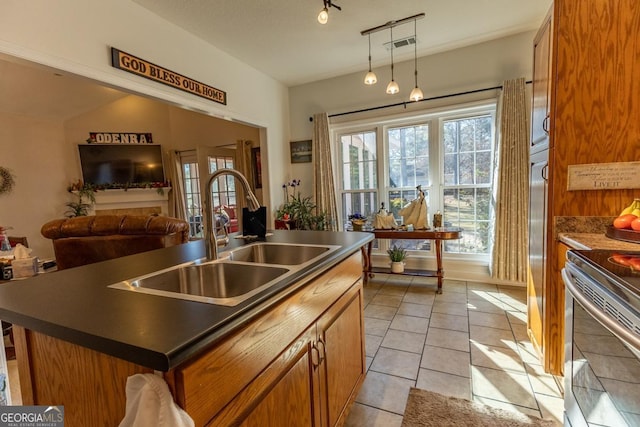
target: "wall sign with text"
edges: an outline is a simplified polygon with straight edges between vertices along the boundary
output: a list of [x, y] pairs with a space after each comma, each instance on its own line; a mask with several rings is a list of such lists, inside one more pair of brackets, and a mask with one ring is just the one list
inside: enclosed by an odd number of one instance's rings
[[152, 135], [151, 133], [126, 133], [122, 132], [118, 133], [110, 132], [90, 132], [86, 143], [122, 144], [153, 144]]
[[175, 72], [159, 66], [145, 60], [112, 47], [111, 49], [112, 57], [112, 66], [119, 69], [144, 77], [149, 79], [210, 100], [225, 105], [227, 104], [227, 97], [226, 92], [187, 77]]
[[635, 189], [640, 188], [640, 162], [618, 162], [616, 163], [603, 163], [572, 165], [568, 165], [568, 176], [567, 191], [582, 190], [600, 190], [623, 189]]

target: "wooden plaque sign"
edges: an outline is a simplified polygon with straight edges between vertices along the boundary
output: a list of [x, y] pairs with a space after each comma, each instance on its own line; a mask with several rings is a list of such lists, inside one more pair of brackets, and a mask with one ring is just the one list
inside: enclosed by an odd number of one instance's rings
[[584, 190], [600, 190], [623, 189], [636, 189], [640, 188], [640, 162], [619, 162], [617, 163], [603, 163], [572, 165], [568, 165], [568, 180], [567, 191]]
[[112, 47], [111, 49], [112, 57], [112, 66], [119, 69], [153, 80], [175, 88], [210, 100], [225, 105], [227, 104], [226, 92], [197, 81], [144, 60], [124, 52]]

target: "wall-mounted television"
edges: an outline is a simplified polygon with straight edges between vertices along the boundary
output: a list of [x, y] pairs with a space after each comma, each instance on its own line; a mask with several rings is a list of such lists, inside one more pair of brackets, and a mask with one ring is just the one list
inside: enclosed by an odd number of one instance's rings
[[156, 144], [83, 144], [78, 146], [83, 179], [84, 183], [95, 185], [156, 183], [165, 181], [161, 146]]

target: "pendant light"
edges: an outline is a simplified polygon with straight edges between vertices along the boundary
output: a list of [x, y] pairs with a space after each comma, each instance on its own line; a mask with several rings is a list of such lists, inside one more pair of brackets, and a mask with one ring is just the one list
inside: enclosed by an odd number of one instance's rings
[[319, 23], [324, 25], [325, 24], [328, 22], [328, 9], [325, 3], [325, 5], [321, 11], [319, 13], [317, 18]]
[[369, 64], [369, 69], [367, 74], [365, 75], [364, 82], [367, 85], [372, 85], [376, 83], [377, 81], [377, 77], [373, 71], [372, 72], [371, 63], [371, 47], [370, 34], [368, 35], [369, 47], [369, 58], [368, 56]]
[[416, 25], [416, 20], [414, 20], [414, 78], [415, 86], [411, 92], [409, 97], [411, 101], [418, 101], [424, 98], [423, 93], [419, 87], [418, 88], [417, 77], [418, 73], [417, 68], [417, 48]]
[[390, 27], [391, 47], [391, 80], [388, 85], [386, 89], [386, 93], [389, 94], [395, 94], [399, 92], [399, 87], [397, 83], [395, 82], [394, 78], [394, 74], [393, 51], [393, 27]]
[[317, 18], [319, 23], [325, 25], [328, 21], [328, 14], [329, 8], [333, 7], [341, 11], [341, 7], [336, 5], [331, 2], [331, 0], [323, 0], [323, 8], [319, 13]]

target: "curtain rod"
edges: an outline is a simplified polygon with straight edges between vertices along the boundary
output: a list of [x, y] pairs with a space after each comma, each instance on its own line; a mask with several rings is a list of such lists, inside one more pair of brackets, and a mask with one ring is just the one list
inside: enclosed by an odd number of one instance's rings
[[[406, 108], [407, 104], [413, 104], [417, 101], [404, 101], [399, 103], [390, 104], [345, 112], [328, 115], [329, 118], [358, 113], [378, 110], [381, 109], [399, 106], [403, 106]], [[504, 87], [501, 85], [497, 86], [479, 89], [432, 97], [428, 98], [424, 98], [418, 102], [443, 99], [451, 97], [459, 96], [477, 93], [492, 90], [498, 90]], [[530, 84], [533, 82], [531, 80], [525, 82], [526, 84]], [[309, 120], [313, 122], [313, 117], [310, 117]]]

